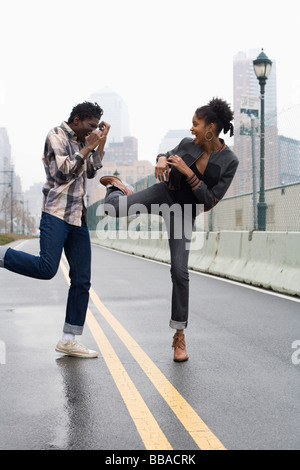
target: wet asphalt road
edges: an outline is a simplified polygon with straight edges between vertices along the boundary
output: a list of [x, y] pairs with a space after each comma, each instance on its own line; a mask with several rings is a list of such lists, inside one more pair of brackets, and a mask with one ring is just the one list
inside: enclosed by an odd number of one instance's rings
[[[168, 327], [171, 289], [169, 266], [126, 255], [94, 246], [92, 287], [96, 295], [119, 325], [115, 330], [97, 302], [90, 301], [90, 312], [120, 362], [116, 362], [113, 355], [103, 350], [97, 359], [85, 360], [60, 356], [54, 349], [62, 330], [68, 285], [62, 268], [52, 281], [38, 281], [18, 276], [5, 270], [0, 269], [0, 449], [43, 449], [145, 450], [146, 445], [138, 423], [144, 420], [145, 434], [151, 425], [145, 408], [159, 429], [158, 448], [164, 437], [173, 450], [194, 451], [199, 450], [199, 441], [193, 436], [193, 425], [175, 416], [174, 409], [183, 399], [194, 411], [186, 421], [201, 419], [207, 428], [210, 442], [214, 436], [227, 449], [300, 449], [300, 365], [292, 362], [292, 343], [300, 339], [300, 306], [299, 302], [194, 273], [190, 274], [191, 297], [189, 326], [186, 335], [190, 360], [179, 365], [172, 361], [172, 330]], [[94, 349], [99, 349], [94, 327], [86, 326], [81, 342]], [[19, 249], [38, 254], [38, 240], [25, 242]], [[131, 352], [125, 344], [126, 331], [138, 343]], [[134, 358], [133, 350], [137, 349], [140, 359]], [[155, 366], [162, 375], [156, 380]], [[132, 404], [136, 415], [130, 411]], [[142, 397], [141, 405], [136, 396]]]

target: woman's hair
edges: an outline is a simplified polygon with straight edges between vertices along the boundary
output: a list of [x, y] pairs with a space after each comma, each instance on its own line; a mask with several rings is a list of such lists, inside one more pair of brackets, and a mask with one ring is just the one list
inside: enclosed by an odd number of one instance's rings
[[69, 117], [68, 122], [68, 123], [72, 123], [74, 119], [75, 116], [78, 116], [80, 120], [84, 120], [86, 118], [91, 118], [95, 117], [99, 119], [100, 121], [100, 119], [103, 114], [103, 110], [97, 103], [93, 103], [85, 101], [85, 102], [78, 104], [74, 106]]
[[233, 119], [233, 113], [228, 103], [221, 99], [217, 98], [213, 98], [208, 104], [197, 109], [195, 113], [198, 119], [204, 119], [207, 125], [211, 123], [216, 123], [218, 135], [223, 129], [225, 135], [230, 129], [230, 136], [232, 136], [234, 132], [233, 126], [231, 122]]

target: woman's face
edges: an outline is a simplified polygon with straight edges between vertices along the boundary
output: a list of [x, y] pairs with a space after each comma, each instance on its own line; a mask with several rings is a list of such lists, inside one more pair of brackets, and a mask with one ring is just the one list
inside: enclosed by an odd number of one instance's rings
[[206, 124], [204, 119], [199, 119], [196, 114], [194, 114], [192, 122], [192, 126], [190, 130], [192, 134], [192, 135], [196, 136], [194, 138], [194, 143], [198, 145], [202, 145], [205, 141], [205, 136], [208, 131], [212, 132], [212, 126], [211, 124], [207, 125]]

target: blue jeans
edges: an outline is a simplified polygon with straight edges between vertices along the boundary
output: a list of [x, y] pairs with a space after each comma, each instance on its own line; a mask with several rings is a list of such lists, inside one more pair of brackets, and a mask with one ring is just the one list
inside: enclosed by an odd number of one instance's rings
[[[189, 302], [189, 274], [188, 267], [189, 249], [195, 217], [191, 212], [179, 210], [174, 213], [167, 211], [162, 215], [166, 223], [168, 231], [171, 261], [172, 298], [170, 327], [174, 329], [185, 329], [188, 324]], [[105, 199], [105, 209], [108, 214], [113, 216], [120, 217], [127, 216], [130, 208], [136, 207], [139, 213], [160, 214], [163, 205], [170, 208], [175, 207], [176, 204], [173, 193], [165, 183], [158, 183], [146, 189], [125, 197], [123, 192], [115, 187], [108, 188]], [[179, 230], [180, 236], [176, 234], [176, 226]], [[111, 205], [114, 210], [109, 210]]]
[[4, 255], [3, 262], [4, 268], [19, 274], [38, 279], [48, 280], [54, 277], [58, 270], [63, 248], [70, 267], [69, 274], [71, 283], [69, 290], [64, 328], [63, 332], [78, 335], [82, 334], [89, 298], [89, 294], [91, 274], [91, 248], [89, 234], [84, 218], [82, 218], [82, 223], [81, 227], [71, 225], [56, 217], [43, 212], [40, 224], [40, 256], [36, 256], [20, 251], [15, 250], [8, 248]]

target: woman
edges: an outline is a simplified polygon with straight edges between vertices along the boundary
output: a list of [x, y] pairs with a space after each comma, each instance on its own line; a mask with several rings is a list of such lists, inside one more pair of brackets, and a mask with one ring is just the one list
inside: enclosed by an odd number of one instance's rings
[[170, 209], [178, 206], [181, 210], [173, 210], [163, 215], [167, 223], [171, 258], [171, 276], [173, 285], [172, 296], [172, 311], [170, 325], [176, 332], [173, 337], [174, 361], [181, 362], [188, 359], [185, 342], [184, 330], [187, 326], [188, 320], [189, 286], [188, 260], [189, 252], [189, 243], [191, 239], [194, 220], [199, 211], [200, 204], [206, 212], [214, 207], [224, 196], [232, 181], [238, 165], [238, 159], [219, 136], [222, 129], [225, 134], [229, 131], [233, 136], [233, 113], [227, 103], [223, 100], [214, 97], [208, 104], [197, 109], [193, 117], [191, 132], [194, 138], [184, 138], [177, 147], [167, 153], [158, 155], [155, 174], [160, 183], [134, 194], [117, 178], [113, 176], [106, 176], [101, 178], [99, 182], [108, 187], [105, 202], [106, 211], [111, 204], [117, 217], [126, 216], [132, 204], [139, 204], [145, 208], [146, 213], [161, 213], [159, 205], [166, 204]]

